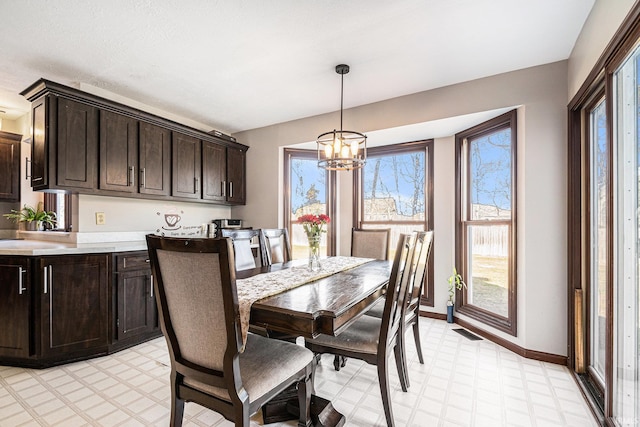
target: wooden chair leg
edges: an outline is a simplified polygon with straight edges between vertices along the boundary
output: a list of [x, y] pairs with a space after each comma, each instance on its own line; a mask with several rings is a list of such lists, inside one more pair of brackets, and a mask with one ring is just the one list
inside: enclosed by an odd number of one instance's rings
[[298, 382], [297, 388], [298, 396], [298, 402], [300, 410], [299, 416], [298, 427], [312, 427], [311, 414], [311, 398], [313, 387], [312, 373], [313, 369], [309, 369], [305, 376], [305, 379]]
[[334, 358], [334, 368], [336, 371], [340, 371], [340, 368], [346, 366], [346, 362], [347, 358], [343, 356], [335, 355]]
[[413, 331], [414, 339], [417, 351], [420, 364], [424, 364], [423, 353], [422, 354], [421, 342], [418, 319], [417, 318], [415, 322], [413, 325]]
[[377, 366], [379, 382], [383, 406], [388, 427], [393, 427], [395, 426], [393, 418], [393, 414], [391, 405], [390, 392], [388, 377], [388, 358], [383, 356], [384, 360], [380, 360], [380, 354]]
[[397, 370], [402, 390], [405, 392], [407, 392], [409, 386], [408, 373], [406, 367], [406, 359], [402, 345], [399, 341], [394, 348], [394, 352]]
[[170, 379], [172, 386], [171, 395], [172, 393], [171, 400], [170, 427], [181, 427], [183, 421], [184, 409], [185, 401], [177, 397], [177, 392], [176, 373], [172, 372]]

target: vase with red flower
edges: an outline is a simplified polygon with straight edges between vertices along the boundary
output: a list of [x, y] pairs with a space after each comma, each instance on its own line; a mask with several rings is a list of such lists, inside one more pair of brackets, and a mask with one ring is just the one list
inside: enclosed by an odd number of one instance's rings
[[301, 223], [307, 236], [309, 247], [308, 269], [312, 271], [318, 271], [321, 269], [320, 256], [320, 248], [322, 233], [325, 233], [324, 225], [330, 222], [330, 218], [324, 214], [317, 215], [311, 214], [307, 214], [298, 218], [298, 223]]

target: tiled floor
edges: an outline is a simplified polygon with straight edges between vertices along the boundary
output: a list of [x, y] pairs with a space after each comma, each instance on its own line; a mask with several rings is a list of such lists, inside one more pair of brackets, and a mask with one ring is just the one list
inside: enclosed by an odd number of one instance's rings
[[[397, 426], [597, 426], [566, 367], [524, 359], [488, 341], [471, 341], [452, 331], [456, 326], [441, 321], [422, 318], [421, 325], [426, 364], [419, 364], [412, 339], [408, 339], [411, 386], [408, 393], [401, 392], [396, 374], [391, 378], [394, 416]], [[159, 338], [148, 343], [105, 357], [44, 370], [32, 370], [0, 366], [0, 426], [168, 426], [169, 407], [168, 360], [164, 338]], [[333, 405], [347, 417], [347, 426], [385, 426], [375, 367], [351, 359], [339, 373], [333, 370], [331, 356], [325, 355], [317, 372], [316, 393], [325, 397], [332, 396]], [[184, 426], [232, 426], [218, 414], [192, 403], [187, 403]], [[253, 417], [254, 424], [261, 425], [260, 413]], [[295, 426], [294, 421], [279, 426]]]

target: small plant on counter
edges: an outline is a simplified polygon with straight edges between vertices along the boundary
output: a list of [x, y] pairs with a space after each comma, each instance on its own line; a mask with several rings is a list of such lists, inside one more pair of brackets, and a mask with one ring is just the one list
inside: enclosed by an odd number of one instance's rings
[[56, 223], [56, 216], [55, 212], [49, 211], [45, 211], [43, 208], [43, 204], [41, 201], [38, 205], [37, 209], [25, 204], [21, 210], [11, 210], [11, 213], [2, 215], [16, 223], [23, 222], [27, 223], [28, 227], [37, 230], [41, 230], [45, 225], [50, 228], [54, 227]]

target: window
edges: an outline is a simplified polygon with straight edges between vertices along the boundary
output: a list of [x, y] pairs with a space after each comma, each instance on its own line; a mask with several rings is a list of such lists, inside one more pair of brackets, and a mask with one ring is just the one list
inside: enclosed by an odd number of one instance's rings
[[467, 289], [457, 292], [456, 309], [460, 312], [510, 334], [516, 336], [516, 278], [515, 274], [516, 250], [516, 196], [516, 109], [456, 135], [457, 172], [456, 177], [456, 266], [467, 283]]
[[71, 216], [72, 205], [71, 202], [71, 193], [45, 193], [44, 198], [44, 209], [47, 211], [52, 211], [56, 213], [56, 227], [52, 230], [61, 231], [72, 231]]
[[[401, 233], [408, 233], [415, 230], [433, 230], [433, 155], [433, 140], [368, 148], [366, 165], [354, 175], [354, 186], [356, 193], [354, 200], [354, 225], [359, 228], [391, 229], [391, 248], [390, 259], [394, 258], [395, 245]], [[422, 303], [430, 306], [434, 306], [433, 289], [433, 254], [429, 260], [428, 274], [426, 275]]]
[[333, 188], [335, 179], [335, 172], [327, 171], [317, 166], [317, 152], [313, 150], [284, 149], [284, 165], [285, 177], [284, 181], [285, 197], [285, 216], [284, 220], [285, 226], [289, 231], [292, 249], [292, 259], [308, 257], [308, 242], [302, 226], [296, 223], [299, 216], [307, 214], [328, 214], [331, 220], [321, 242], [321, 254], [328, 255], [335, 255], [335, 240], [334, 236], [335, 224]]

